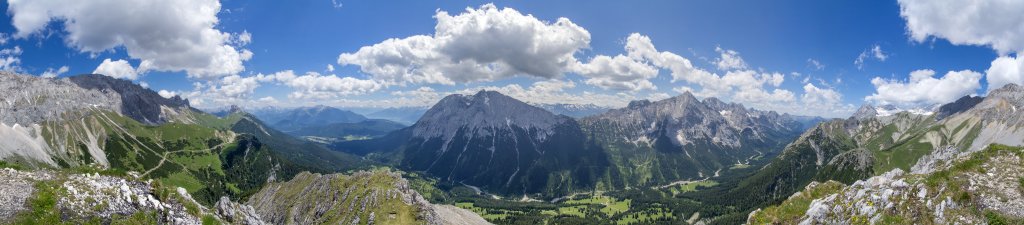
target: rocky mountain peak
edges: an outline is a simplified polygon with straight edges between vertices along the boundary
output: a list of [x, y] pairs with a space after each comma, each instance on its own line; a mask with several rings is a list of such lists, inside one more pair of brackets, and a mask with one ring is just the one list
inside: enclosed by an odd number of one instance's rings
[[461, 129], [477, 130], [489, 127], [515, 127], [530, 129], [548, 130], [557, 124], [571, 119], [564, 116], [559, 116], [540, 108], [518, 100], [495, 91], [488, 91], [484, 90], [472, 95], [453, 94], [444, 98], [428, 110], [414, 126], [414, 136], [432, 137], [453, 135]]
[[878, 115], [878, 113], [877, 109], [873, 106], [869, 104], [866, 104], [862, 106], [850, 117], [860, 120], [861, 119], [871, 118], [874, 117]]
[[1024, 87], [1014, 83], [1010, 83], [1000, 88], [994, 90], [990, 92], [988, 96], [992, 97], [1003, 98], [1009, 101], [1019, 103], [1016, 105], [1021, 105], [1024, 101]]
[[687, 91], [681, 94], [664, 100], [658, 101], [659, 102], [663, 102], [667, 101], [674, 102], [680, 102], [689, 104], [696, 103], [700, 103], [700, 102], [691, 92]]
[[969, 110], [972, 114], [977, 115], [985, 119], [994, 120], [1006, 124], [1014, 124], [1017, 126], [1024, 126], [1024, 113], [1019, 112], [1024, 106], [1024, 88], [1016, 84], [1008, 84], [1000, 88], [993, 90], [979, 103]]

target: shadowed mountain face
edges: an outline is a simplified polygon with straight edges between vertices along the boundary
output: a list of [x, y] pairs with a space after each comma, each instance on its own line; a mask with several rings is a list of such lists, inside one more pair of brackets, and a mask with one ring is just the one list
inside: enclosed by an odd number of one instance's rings
[[936, 113], [936, 119], [940, 120], [957, 113], [963, 112], [972, 108], [979, 103], [985, 98], [977, 96], [964, 96], [954, 102], [943, 105], [939, 107]]
[[168, 111], [173, 111], [180, 108], [190, 108], [188, 100], [175, 96], [171, 98], [165, 98], [153, 91], [135, 84], [130, 81], [97, 74], [77, 75], [67, 79], [85, 89], [116, 92], [120, 96], [122, 105], [120, 110], [121, 114], [146, 124], [160, 124], [168, 122], [169, 118], [164, 115]]
[[482, 91], [473, 96], [455, 95], [446, 97], [432, 108], [410, 129], [409, 136], [401, 151], [403, 155], [401, 165], [413, 170], [424, 171], [444, 180], [478, 186], [501, 193], [517, 194], [528, 193], [564, 193], [592, 185], [596, 177], [607, 164], [603, 152], [585, 148], [585, 137], [578, 123], [569, 117], [556, 115], [499, 93], [490, 91]]

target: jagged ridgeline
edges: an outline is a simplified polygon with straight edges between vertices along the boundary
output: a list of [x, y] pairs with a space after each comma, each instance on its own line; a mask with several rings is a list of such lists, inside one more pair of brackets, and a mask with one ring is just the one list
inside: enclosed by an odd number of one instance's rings
[[435, 105], [413, 126], [377, 139], [334, 144], [333, 148], [395, 163], [406, 169], [425, 172], [447, 182], [475, 186], [500, 195], [532, 195], [548, 198], [595, 190], [612, 190], [668, 184], [677, 181], [711, 178], [737, 165], [747, 165], [762, 158], [775, 155], [782, 146], [797, 137], [806, 125], [799, 122], [793, 116], [749, 109], [737, 104], [727, 104], [713, 98], [700, 101], [689, 94], [655, 102], [637, 101], [627, 107], [580, 119], [555, 114], [493, 91], [482, 91], [474, 95], [449, 95]]
[[[931, 172], [946, 165], [951, 157], [981, 150], [991, 144], [1021, 146], [1024, 142], [1024, 114], [1017, 112], [1018, 108], [1024, 107], [1024, 89], [1014, 83], [993, 91], [983, 98], [967, 96], [938, 108], [936, 112], [922, 113], [900, 112], [888, 116], [869, 106], [865, 106], [850, 118], [824, 122], [803, 134], [798, 140], [788, 145], [779, 157], [734, 188], [712, 190], [701, 199], [705, 203], [728, 205], [751, 209], [782, 201], [814, 181], [823, 182], [831, 180], [849, 184], [897, 169], [919, 173]], [[745, 218], [746, 212], [739, 212], [735, 216]]]
[[290, 137], [267, 127], [251, 116], [240, 112], [218, 117], [191, 108], [188, 101], [178, 98], [163, 98], [153, 91], [126, 81], [99, 75], [83, 75], [60, 79], [51, 79], [1, 72], [0, 78], [0, 120], [0, 157], [5, 163], [30, 168], [74, 168], [93, 165], [114, 170], [135, 172], [144, 179], [153, 179], [165, 185], [183, 187], [201, 203], [210, 205], [222, 196], [230, 196], [236, 199], [253, 194], [265, 183], [277, 179], [289, 179], [300, 171], [331, 172], [360, 167], [364, 165], [358, 158]]

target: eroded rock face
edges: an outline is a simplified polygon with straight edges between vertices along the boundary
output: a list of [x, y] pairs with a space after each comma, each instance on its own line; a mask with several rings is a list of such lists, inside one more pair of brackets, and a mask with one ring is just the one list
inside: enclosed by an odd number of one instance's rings
[[371, 224], [489, 224], [477, 215], [466, 210], [453, 207], [435, 205], [430, 203], [409, 186], [408, 182], [397, 173], [388, 171], [377, 171], [371, 172], [361, 171], [350, 175], [334, 174], [326, 175], [303, 173], [296, 175], [291, 181], [269, 184], [258, 193], [251, 197], [248, 203], [253, 206], [260, 217], [273, 224], [317, 224], [330, 223], [357, 224], [363, 222]]
[[23, 126], [40, 123], [45, 121], [61, 119], [63, 115], [85, 112], [91, 109], [104, 109], [114, 111], [119, 111], [122, 104], [120, 97], [116, 93], [85, 89], [80, 87], [66, 79], [56, 79], [42, 78], [29, 75], [16, 74], [8, 72], [0, 72], [0, 122], [12, 126], [16, 124]]
[[172, 120], [165, 112], [165, 108], [173, 109], [190, 108], [189, 101], [176, 96], [169, 98], [165, 98], [161, 96], [156, 92], [150, 89], [137, 85], [130, 81], [97, 74], [90, 74], [86, 75], [77, 75], [66, 79], [82, 88], [107, 93], [113, 93], [119, 98], [121, 103], [119, 112], [124, 115], [145, 124], [161, 124]]

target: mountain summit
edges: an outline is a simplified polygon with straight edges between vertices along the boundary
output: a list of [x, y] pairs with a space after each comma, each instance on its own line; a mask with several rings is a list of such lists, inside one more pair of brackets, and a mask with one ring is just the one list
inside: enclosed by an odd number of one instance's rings
[[579, 124], [571, 117], [555, 114], [494, 91], [481, 91], [473, 95], [451, 95], [444, 98], [432, 107], [411, 127], [392, 133], [378, 141], [372, 140], [368, 142], [380, 145], [371, 149], [396, 149], [390, 154], [400, 154], [400, 166], [415, 171], [422, 171], [445, 181], [475, 186], [501, 194], [543, 193], [549, 197], [584, 190], [596, 183], [595, 178], [606, 166], [606, 158], [601, 151], [593, 151], [584, 146], [586, 139]]
[[484, 90], [472, 95], [451, 95], [444, 98], [424, 114], [414, 127], [413, 136], [425, 138], [440, 137], [449, 138], [461, 129], [466, 129], [472, 134], [481, 134], [477, 131], [489, 128], [509, 129], [513, 126], [532, 132], [534, 137], [543, 139], [552, 133], [551, 129], [556, 125], [572, 119], [570, 118], [556, 115], [543, 109], [525, 103], [497, 92]]

